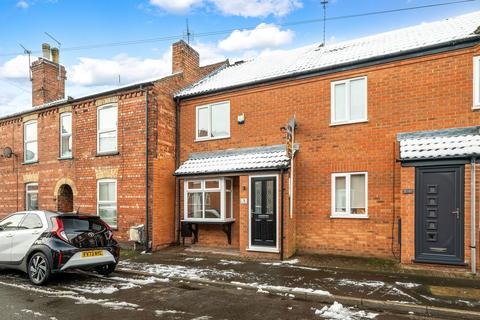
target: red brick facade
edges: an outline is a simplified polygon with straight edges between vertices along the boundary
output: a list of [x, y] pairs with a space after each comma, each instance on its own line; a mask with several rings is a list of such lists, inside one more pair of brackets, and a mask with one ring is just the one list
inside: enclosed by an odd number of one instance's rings
[[[479, 124], [479, 113], [472, 109], [473, 57], [480, 54], [480, 47], [461, 49], [411, 58], [291, 81], [282, 81], [181, 100], [180, 123], [181, 162], [185, 161], [190, 153], [224, 149], [284, 144], [284, 136], [279, 129], [295, 114], [299, 127], [294, 138], [301, 146], [296, 158], [294, 190], [295, 196], [293, 219], [286, 219], [285, 236], [287, 256], [296, 251], [316, 253], [393, 258], [400, 258], [400, 246], [398, 242], [398, 218], [402, 217], [403, 242], [401, 250], [403, 263], [411, 263], [413, 253], [413, 234], [414, 195], [405, 195], [400, 191], [406, 188], [415, 189], [412, 168], [403, 168], [398, 161], [397, 133], [471, 126]], [[368, 171], [368, 219], [345, 219], [331, 218], [331, 174], [336, 173]], [[332, 81], [353, 78], [366, 75], [368, 81], [368, 121], [354, 124], [331, 125], [330, 97]], [[195, 142], [195, 106], [222, 101], [230, 101], [230, 138], [217, 140]], [[469, 179], [466, 173], [465, 190], [465, 237], [466, 263], [469, 258]], [[224, 236], [220, 239], [204, 231], [199, 243], [225, 243]], [[245, 249], [241, 236], [249, 230], [240, 219], [240, 246], [235, 241], [232, 246]], [[244, 197], [248, 184], [245, 176], [240, 176], [240, 197]], [[246, 119], [244, 124], [237, 124], [237, 115], [244, 113]], [[242, 204], [235, 214], [237, 219], [245, 214]], [[179, 210], [183, 212], [182, 202]], [[285, 210], [288, 215], [288, 205]]]

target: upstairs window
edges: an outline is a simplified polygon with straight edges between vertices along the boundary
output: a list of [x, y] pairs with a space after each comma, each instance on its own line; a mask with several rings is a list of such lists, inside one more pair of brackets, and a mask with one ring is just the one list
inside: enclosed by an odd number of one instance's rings
[[97, 153], [113, 153], [117, 151], [117, 135], [118, 131], [117, 126], [118, 120], [117, 109], [117, 105], [107, 105], [97, 109]]
[[361, 122], [367, 121], [367, 77], [357, 78], [332, 82], [331, 87], [331, 125], [339, 124], [343, 124]]
[[233, 220], [233, 197], [232, 193], [233, 183], [231, 179], [225, 178], [221, 178], [219, 179], [191, 180], [186, 180], [184, 184], [185, 191], [184, 214], [184, 220], [189, 221], [224, 221]]
[[72, 113], [62, 113], [60, 117], [60, 158], [72, 158]]
[[474, 89], [474, 108], [479, 109], [480, 109], [480, 56], [476, 57], [474, 57], [474, 81], [473, 85]]
[[230, 135], [230, 102], [223, 102], [202, 106], [198, 106], [196, 110], [196, 140], [204, 140], [224, 138], [228, 138]]
[[38, 159], [38, 154], [37, 121], [35, 119], [24, 124], [24, 163], [36, 162]]
[[358, 172], [354, 173], [338, 173], [332, 175], [332, 218], [368, 218], [368, 208], [367, 204], [368, 194], [368, 190], [367, 173], [363, 172]]

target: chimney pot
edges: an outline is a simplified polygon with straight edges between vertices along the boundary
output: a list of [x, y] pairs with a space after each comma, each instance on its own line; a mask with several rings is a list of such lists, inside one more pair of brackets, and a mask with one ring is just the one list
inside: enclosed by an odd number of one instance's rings
[[42, 45], [42, 49], [43, 57], [44, 59], [49, 60], [51, 59], [50, 54], [51, 54], [50, 45], [47, 43], [43, 43]]
[[51, 49], [51, 51], [52, 61], [57, 64], [59, 63], [59, 49], [55, 47]]

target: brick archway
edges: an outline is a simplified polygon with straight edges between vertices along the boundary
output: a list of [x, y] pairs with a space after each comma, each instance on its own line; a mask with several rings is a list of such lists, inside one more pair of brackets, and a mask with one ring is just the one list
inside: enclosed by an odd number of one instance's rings
[[60, 187], [58, 191], [57, 202], [57, 211], [66, 213], [69, 212], [73, 212], [73, 191], [71, 187], [67, 184], [65, 184]]

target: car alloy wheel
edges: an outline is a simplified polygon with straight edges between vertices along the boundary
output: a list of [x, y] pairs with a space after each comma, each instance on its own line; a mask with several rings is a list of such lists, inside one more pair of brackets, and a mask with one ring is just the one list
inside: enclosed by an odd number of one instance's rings
[[35, 284], [38, 285], [44, 284], [48, 279], [50, 275], [50, 269], [48, 261], [44, 254], [40, 253], [35, 253], [30, 260], [28, 268], [28, 272], [30, 280]]

